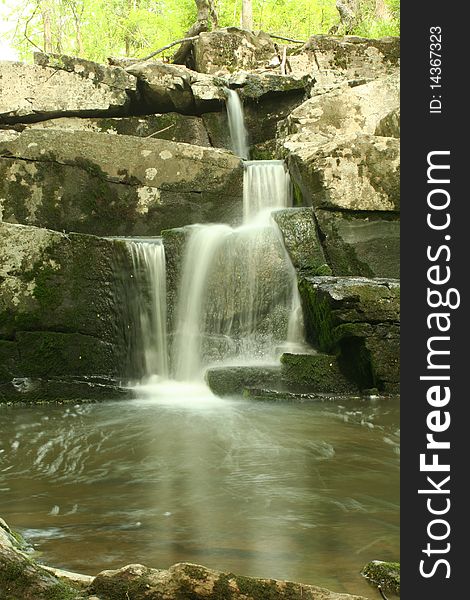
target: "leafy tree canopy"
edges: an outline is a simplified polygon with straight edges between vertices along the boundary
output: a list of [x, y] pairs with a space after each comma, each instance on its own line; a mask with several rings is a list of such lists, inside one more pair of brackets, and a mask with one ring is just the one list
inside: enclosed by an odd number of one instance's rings
[[[197, 11], [195, 0], [0, 0], [3, 15], [7, 14], [11, 25], [11, 43], [24, 59], [34, 50], [71, 54], [102, 62], [109, 56], [121, 56], [142, 57], [154, 50], [184, 36], [196, 19]], [[327, 33], [340, 23], [336, 0], [252, 0], [254, 30], [261, 29], [270, 33], [306, 40], [312, 34]], [[370, 37], [399, 34], [399, 0], [346, 0], [360, 7], [353, 29], [349, 33]], [[219, 19], [219, 27], [240, 25], [242, 0], [213, 0]], [[166, 53], [171, 57], [174, 48]]]

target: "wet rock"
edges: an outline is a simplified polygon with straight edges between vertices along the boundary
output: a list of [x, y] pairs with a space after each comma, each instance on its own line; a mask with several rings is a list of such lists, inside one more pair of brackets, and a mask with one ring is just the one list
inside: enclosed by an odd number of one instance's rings
[[400, 286], [397, 280], [357, 278], [313, 277], [303, 277], [300, 283], [300, 290], [303, 304], [308, 340], [324, 352], [336, 354], [339, 358], [341, 368], [348, 378], [355, 381], [361, 389], [376, 388], [381, 391], [396, 393], [399, 387], [399, 354]]
[[315, 215], [328, 263], [334, 275], [395, 278], [399, 278], [400, 266], [400, 221], [398, 215], [394, 213], [378, 212], [373, 213], [345, 211], [331, 211], [316, 209]]
[[275, 211], [272, 216], [282, 234], [284, 243], [295, 268], [302, 273], [313, 275], [326, 275], [331, 274], [331, 270], [327, 264], [321, 243], [317, 232], [312, 209], [310, 208], [293, 208], [280, 211]]
[[58, 129], [62, 131], [89, 131], [93, 132], [133, 136], [137, 137], [162, 139], [202, 146], [211, 146], [203, 121], [200, 117], [191, 116], [174, 113], [117, 118], [99, 118], [93, 119], [65, 117], [26, 125], [29, 129]]
[[103, 600], [125, 597], [126, 592], [135, 600], [161, 600], [161, 598], [190, 598], [194, 600], [263, 600], [268, 598], [272, 600], [364, 600], [362, 597], [335, 593], [325, 589], [310, 585], [270, 579], [257, 579], [209, 569], [202, 566], [188, 563], [178, 563], [166, 570], [151, 569], [139, 564], [129, 565], [118, 570], [100, 572], [89, 589]]
[[[134, 397], [132, 390], [123, 387], [114, 379], [92, 376], [86, 377], [64, 377], [47, 379], [27, 377], [14, 377], [1, 384], [2, 378], [0, 374], [0, 403], [16, 403], [39, 404], [47, 402], [55, 402], [59, 403], [101, 401], [121, 399], [129, 399]], [[19, 370], [19, 362], [16, 370]]]
[[392, 593], [400, 596], [400, 563], [394, 562], [387, 562], [376, 560], [374, 560], [365, 565], [361, 572], [361, 574], [371, 582], [375, 586], [380, 586], [383, 591]]
[[62, 230], [107, 235], [157, 235], [160, 230], [196, 222], [236, 222], [242, 211], [243, 170], [240, 160], [227, 151], [150, 138], [145, 139], [85, 131], [61, 131], [50, 129], [38, 130], [30, 129], [0, 142], [0, 206], [4, 221], [23, 223]]
[[[2, 81], [2, 93], [0, 99], [0, 123], [10, 123], [34, 121], [71, 114], [85, 116], [102, 114], [115, 115], [126, 114], [130, 103], [130, 95], [136, 88], [136, 79], [117, 67], [102, 67], [108, 70], [108, 78], [103, 70], [101, 77], [85, 77], [75, 70], [71, 71], [44, 66], [9, 62], [0, 62], [0, 77]], [[121, 82], [121, 87], [106, 83], [114, 79]]]
[[313, 395], [334, 394], [332, 395], [357, 393], [358, 387], [354, 382], [345, 377], [335, 356], [320, 353], [300, 354], [284, 353], [281, 357], [281, 365], [269, 367], [222, 366], [209, 368], [206, 372], [205, 379], [212, 392], [219, 396], [228, 396], [247, 395], [252, 397], [252, 390], [263, 390], [263, 396], [267, 397], [268, 392], [273, 393], [276, 399], [284, 393], [298, 395], [306, 394]]
[[263, 32], [251, 32], [233, 27], [229, 27], [211, 32], [204, 32], [199, 35], [193, 46], [194, 50], [195, 70], [202, 73], [224, 73], [255, 68], [270, 60], [275, 54], [274, 44], [269, 36]]
[[45, 377], [61, 375], [122, 375], [126, 373], [128, 361], [127, 316], [122, 301], [126, 289], [133, 290], [130, 275], [130, 261], [124, 242], [74, 234], [67, 235], [33, 227], [0, 223], [0, 325], [1, 353], [7, 356], [1, 374], [4, 381], [11, 381], [12, 377]]
[[296, 184], [300, 187], [305, 202], [316, 207], [347, 210], [386, 211], [398, 211], [400, 200], [400, 180], [399, 141], [394, 138], [379, 137], [367, 134], [353, 134], [349, 136], [338, 136], [335, 140], [319, 146], [315, 144], [302, 144], [288, 155], [289, 169]]
[[18, 539], [2, 519], [0, 525], [0, 597], [5, 599], [38, 600], [49, 600], [54, 597], [63, 600], [79, 600], [85, 598], [76, 589], [62, 582], [56, 577], [35, 563], [22, 549], [22, 544], [18, 544]]

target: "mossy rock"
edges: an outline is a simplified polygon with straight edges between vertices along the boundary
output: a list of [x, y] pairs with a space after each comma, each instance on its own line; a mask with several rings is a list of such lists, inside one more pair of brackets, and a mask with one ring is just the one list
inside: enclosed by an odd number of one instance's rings
[[375, 560], [365, 565], [361, 572], [362, 575], [372, 584], [376, 586], [380, 586], [383, 591], [392, 593], [400, 596], [400, 563], [396, 562], [386, 562]]

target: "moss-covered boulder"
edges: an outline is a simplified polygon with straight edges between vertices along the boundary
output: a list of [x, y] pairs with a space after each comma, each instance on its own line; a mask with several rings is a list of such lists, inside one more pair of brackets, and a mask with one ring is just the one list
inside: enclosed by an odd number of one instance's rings
[[201, 33], [194, 43], [195, 70], [202, 73], [226, 73], [241, 70], [250, 70], [270, 60], [275, 54], [274, 44], [269, 35], [263, 32], [251, 32], [234, 27], [230, 27], [210, 32]]
[[129, 565], [118, 570], [103, 571], [97, 575], [89, 590], [103, 600], [119, 600], [128, 596], [136, 600], [160, 600], [164, 598], [174, 598], [198, 600], [365, 600], [364, 598], [347, 594], [337, 593], [311, 585], [271, 579], [258, 579], [214, 570], [198, 565], [187, 563], [178, 563], [165, 570], [152, 569], [139, 564]]
[[327, 263], [315, 224], [313, 212], [311, 208], [295, 208], [273, 212], [272, 217], [278, 226], [283, 238], [284, 244], [288, 252], [294, 266], [298, 272], [310, 275], [328, 275], [332, 273]]
[[130, 259], [124, 242], [74, 234], [67, 235], [39, 228], [0, 223], [0, 353], [4, 359], [0, 374], [5, 382], [15, 377], [44, 377], [71, 375], [96, 375], [117, 376], [126, 374], [129, 348], [125, 294], [132, 291]]
[[316, 207], [345, 210], [386, 211], [398, 211], [400, 203], [400, 182], [399, 139], [380, 137], [368, 134], [357, 133], [347, 136], [338, 136], [334, 140], [319, 146], [315, 143], [298, 145], [287, 156], [290, 171], [296, 184], [301, 188], [305, 203]]
[[400, 108], [396, 108], [382, 118], [378, 123], [374, 132], [376, 136], [391, 137], [400, 138]]
[[311, 393], [326, 394], [348, 394], [358, 392], [358, 387], [354, 382], [346, 378], [341, 369], [336, 356], [321, 353], [303, 354], [297, 354], [285, 353], [281, 356], [282, 372], [283, 380], [287, 382], [289, 389], [302, 389]]
[[365, 565], [361, 572], [364, 577], [369, 580], [371, 584], [378, 587], [379, 586], [385, 592], [389, 592], [400, 596], [400, 563], [396, 562], [387, 562], [376, 560], [374, 560]]
[[309, 340], [324, 352], [336, 354], [344, 373], [358, 384], [361, 389], [376, 388], [381, 391], [395, 393], [399, 388], [399, 333], [400, 311], [400, 287], [398, 280], [356, 278], [314, 277], [303, 277], [300, 283], [300, 289], [304, 310], [307, 333]]
[[16, 222], [61, 230], [107, 235], [157, 235], [160, 230], [196, 222], [236, 222], [242, 212], [243, 169], [240, 160], [227, 151], [150, 138], [141, 138], [83, 131], [36, 130], [30, 129], [18, 134], [1, 135], [0, 140], [0, 208], [4, 221]]
[[315, 209], [315, 216], [327, 261], [334, 275], [343, 276], [353, 276], [399, 278], [400, 268], [400, 220], [398, 215], [392, 212], [334, 211]]
[[82, 116], [97, 115], [117, 115], [128, 114], [131, 100], [129, 95], [136, 90], [136, 79], [118, 67], [101, 67], [101, 76], [84, 77], [85, 66], [72, 69], [65, 69], [46, 66], [9, 62], [0, 62], [0, 78], [2, 82], [2, 92], [0, 96], [0, 123], [15, 123], [41, 120], [47, 118], [73, 114]]

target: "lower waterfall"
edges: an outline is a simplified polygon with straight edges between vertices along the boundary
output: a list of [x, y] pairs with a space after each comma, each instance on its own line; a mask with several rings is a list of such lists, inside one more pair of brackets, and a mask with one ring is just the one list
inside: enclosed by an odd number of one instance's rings
[[186, 249], [181, 282], [179, 287], [171, 371], [174, 378], [180, 381], [197, 381], [202, 379], [205, 367], [216, 364], [234, 364], [275, 363], [284, 351], [291, 349], [303, 343], [303, 322], [295, 271], [283, 243], [281, 234], [270, 216], [273, 210], [290, 206], [292, 197], [290, 179], [283, 161], [256, 161], [245, 163], [244, 190], [244, 224], [236, 229], [225, 225], [194, 225]]

